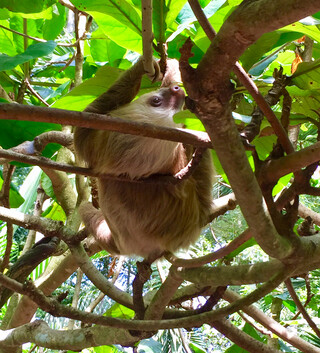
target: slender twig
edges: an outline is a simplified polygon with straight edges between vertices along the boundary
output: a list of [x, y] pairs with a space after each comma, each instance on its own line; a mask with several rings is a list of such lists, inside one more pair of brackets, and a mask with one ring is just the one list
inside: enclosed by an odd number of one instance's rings
[[[125, 257], [124, 256], [120, 256], [117, 264], [116, 269], [111, 280], [111, 283], [114, 284], [118, 278], [124, 262], [125, 261]], [[105, 296], [106, 295], [102, 292], [101, 291], [94, 301], [91, 302], [89, 306], [84, 310], [87, 312], [92, 312], [103, 299]]]
[[24, 80], [26, 81], [26, 85], [27, 87], [33, 95], [41, 101], [45, 106], [49, 107], [51, 105], [45, 101], [38, 92], [37, 93], [31, 85], [28, 79]]
[[67, 1], [63, 0], [58, 0], [60, 4], [68, 8], [69, 9], [74, 12], [76, 9], [76, 8], [70, 1], [66, 0]]
[[[0, 204], [3, 204], [6, 208], [10, 208], [9, 193], [10, 195], [10, 185], [11, 181], [15, 168], [15, 166], [10, 165], [6, 164], [3, 169], [3, 183], [0, 195]], [[7, 224], [6, 249], [2, 261], [0, 265], [0, 272], [2, 272], [7, 268], [9, 263], [11, 250], [13, 243], [13, 223], [10, 221], [8, 221]]]
[[149, 78], [153, 81], [155, 74], [155, 69], [153, 63], [153, 43], [152, 20], [152, 0], [141, 0], [142, 22], [142, 31], [143, 53], [143, 58], [144, 68]]
[[320, 339], [320, 331], [315, 323], [309, 315], [306, 310], [306, 309], [301, 302], [298, 297], [294, 289], [290, 278], [288, 278], [285, 282], [287, 288], [289, 292], [291, 297], [304, 318], [315, 333]]
[[[73, 295], [71, 307], [73, 308], [77, 308], [80, 296], [81, 288], [81, 282], [83, 277], [83, 273], [79, 267], [77, 270], [77, 278], [73, 293]], [[71, 319], [68, 324], [68, 328], [69, 330], [74, 328], [75, 322], [75, 320]]]
[[170, 253], [166, 254], [165, 257], [169, 262], [176, 266], [180, 266], [186, 268], [190, 268], [202, 266], [206, 264], [214, 261], [228, 255], [233, 251], [252, 237], [250, 230], [247, 230], [241, 234], [227, 245], [224, 247], [214, 252], [204, 256], [193, 259], [182, 259], [177, 257]]
[[[37, 190], [37, 195], [34, 209], [33, 216], [40, 217], [42, 213], [42, 211], [43, 203], [46, 197], [46, 195], [43, 189], [40, 184]], [[36, 237], [36, 231], [32, 229], [31, 229], [28, 234], [25, 244], [23, 248], [22, 255], [28, 251], [34, 245]]]

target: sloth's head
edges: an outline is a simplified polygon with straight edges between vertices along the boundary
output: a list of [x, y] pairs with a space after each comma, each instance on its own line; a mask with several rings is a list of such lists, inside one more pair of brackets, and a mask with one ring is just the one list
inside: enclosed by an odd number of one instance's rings
[[185, 100], [185, 95], [183, 90], [176, 84], [171, 84], [171, 85], [143, 95], [134, 101], [111, 112], [113, 116], [129, 120], [152, 123], [162, 126], [174, 126], [174, 123], [172, 119], [173, 115], [181, 110]]
[[185, 97], [184, 91], [176, 84], [172, 84], [167, 87], [161, 88], [157, 91], [146, 94], [140, 97], [137, 101], [141, 102], [155, 111], [165, 111], [166, 113], [169, 111], [175, 113], [181, 110], [184, 103]]

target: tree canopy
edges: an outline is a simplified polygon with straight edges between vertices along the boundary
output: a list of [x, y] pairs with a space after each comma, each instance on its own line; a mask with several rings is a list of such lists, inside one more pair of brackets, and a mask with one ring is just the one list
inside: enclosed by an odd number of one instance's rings
[[[188, 352], [320, 352], [319, 308], [320, 252], [320, 176], [319, 171], [320, 149], [320, 4], [318, 0], [161, 0], [69, 0], [0, 0], [0, 158], [2, 166], [0, 178], [0, 352]], [[153, 264], [151, 277], [143, 284], [137, 258], [113, 257], [100, 247], [82, 226], [78, 211], [81, 202], [96, 199], [95, 173], [77, 163], [73, 145], [73, 126], [80, 126], [180, 142], [194, 146], [198, 152], [210, 148], [217, 175], [213, 192], [215, 211], [197, 243], [186, 252], [170, 254]], [[147, 75], [143, 78], [139, 95], [160, 87], [161, 82], [151, 82], [154, 57], [158, 62], [163, 74], [169, 59], [179, 60], [181, 83], [187, 95], [186, 109], [175, 115], [174, 121], [187, 129], [163, 128], [126, 121], [105, 115], [83, 112], [87, 105], [109, 88], [122, 72], [130, 68], [142, 54]], [[141, 282], [141, 301], [147, 312], [141, 319], [132, 288], [133, 280]], [[196, 168], [196, 157], [190, 161], [186, 177]]]

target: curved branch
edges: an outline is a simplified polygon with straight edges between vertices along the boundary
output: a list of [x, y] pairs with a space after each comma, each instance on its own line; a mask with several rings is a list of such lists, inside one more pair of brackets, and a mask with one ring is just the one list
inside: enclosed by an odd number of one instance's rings
[[263, 173], [265, 182], [272, 182], [276, 181], [283, 176], [292, 172], [295, 172], [309, 165], [319, 161], [320, 149], [320, 142], [319, 142], [286, 156], [281, 158], [269, 161], [265, 167]]
[[72, 254], [75, 258], [79, 265], [82, 270], [95, 286], [99, 289], [109, 297], [121, 304], [132, 309], [133, 309], [133, 302], [131, 296], [127, 293], [124, 292], [119, 289], [104, 277], [91, 262], [89, 257], [81, 244], [74, 245], [70, 245], [70, 249]]
[[176, 270], [176, 267], [172, 266], [166, 279], [156, 293], [153, 298], [146, 311], [145, 315], [145, 319], [149, 319], [156, 320], [161, 319], [165, 310], [166, 306], [169, 304], [170, 300], [175, 293], [178, 288], [183, 281]]

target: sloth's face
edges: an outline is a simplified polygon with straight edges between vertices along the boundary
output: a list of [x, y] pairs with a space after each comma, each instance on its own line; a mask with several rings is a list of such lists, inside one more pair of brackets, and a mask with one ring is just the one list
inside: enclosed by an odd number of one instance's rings
[[139, 98], [143, 99], [148, 105], [156, 109], [158, 108], [164, 110], [173, 110], [174, 112], [173, 114], [181, 110], [184, 103], [185, 97], [184, 91], [176, 84], [172, 84], [168, 87], [162, 88], [155, 92], [149, 93]]

